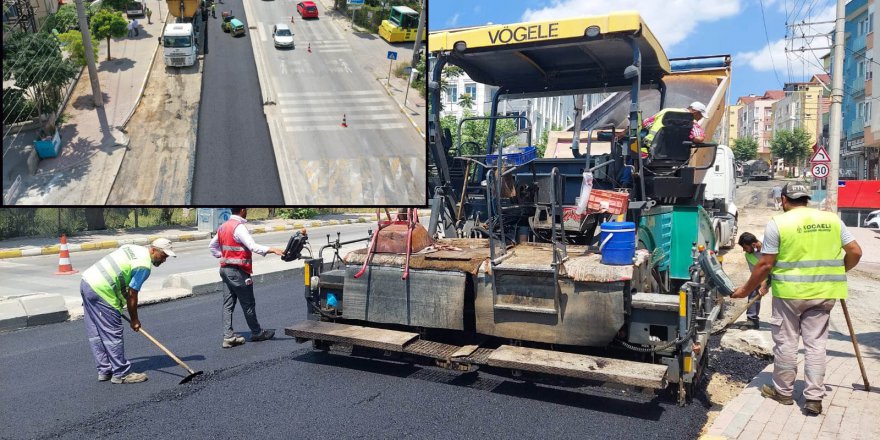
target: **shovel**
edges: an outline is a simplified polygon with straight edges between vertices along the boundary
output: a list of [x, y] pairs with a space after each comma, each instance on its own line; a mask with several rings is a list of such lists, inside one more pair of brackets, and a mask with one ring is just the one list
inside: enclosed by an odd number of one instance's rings
[[734, 310], [725, 320], [720, 323], [717, 329], [711, 332], [713, 335], [721, 333], [726, 331], [727, 327], [737, 319], [750, 307], [756, 302], [760, 300], [763, 295], [759, 294], [750, 300], [743, 306]]
[[[180, 381], [179, 384], [189, 383], [196, 376], [203, 374], [203, 371], [193, 371], [190, 367], [167, 348], [142, 328], [140, 328], [138, 332], [142, 334], [157, 346], [166, 354], [170, 357], [179, 365], [186, 370], [189, 374]], [[121, 314], [124, 320], [131, 323], [130, 319], [125, 314]]]

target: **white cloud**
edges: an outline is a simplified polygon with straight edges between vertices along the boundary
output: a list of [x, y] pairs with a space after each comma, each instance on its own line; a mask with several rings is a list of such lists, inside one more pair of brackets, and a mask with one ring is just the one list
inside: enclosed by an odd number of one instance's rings
[[[774, 67], [783, 81], [789, 81], [789, 73], [792, 80], [799, 80], [817, 73], [821, 73], [821, 63], [820, 58], [830, 50], [825, 49], [813, 51], [799, 51], [803, 49], [829, 47], [831, 42], [829, 38], [820, 36], [813, 38], [809, 38], [814, 35], [827, 34], [833, 30], [833, 23], [797, 26], [791, 30], [789, 34], [797, 37], [806, 36], [807, 38], [794, 38], [789, 41], [781, 39], [772, 42], [757, 50], [737, 53], [733, 58], [735, 65], [746, 65], [757, 71], [773, 71]], [[823, 22], [832, 21], [836, 15], [835, 6], [830, 4], [811, 17], [804, 18], [804, 22]]]
[[552, 6], [536, 10], [528, 9], [523, 13], [523, 21], [529, 21], [595, 15], [602, 15], [618, 11], [637, 10], [660, 42], [663, 47], [667, 49], [693, 35], [701, 24], [714, 21], [736, 15], [741, 11], [741, 0], [668, 0], [664, 1], [652, 0], [618, 0], [614, 1], [602, 0], [555, 0]]

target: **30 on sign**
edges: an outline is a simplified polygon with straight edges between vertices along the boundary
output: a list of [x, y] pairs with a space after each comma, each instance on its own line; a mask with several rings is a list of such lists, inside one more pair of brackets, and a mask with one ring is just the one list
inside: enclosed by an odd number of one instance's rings
[[818, 178], [823, 178], [828, 176], [830, 170], [827, 164], [822, 163], [818, 163], [813, 165], [811, 170], [813, 177]]

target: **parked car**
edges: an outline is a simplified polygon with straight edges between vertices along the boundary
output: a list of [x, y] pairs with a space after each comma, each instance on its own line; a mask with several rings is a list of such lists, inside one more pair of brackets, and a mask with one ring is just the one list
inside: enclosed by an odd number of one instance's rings
[[876, 229], [880, 229], [880, 210], [876, 210], [869, 213], [863, 224], [864, 227], [869, 228]]
[[276, 24], [273, 28], [273, 39], [275, 48], [283, 47], [287, 47], [294, 48], [294, 35], [287, 24]]
[[314, 2], [310, 1], [304, 1], [297, 4], [297, 10], [302, 18], [318, 18], [318, 10]]

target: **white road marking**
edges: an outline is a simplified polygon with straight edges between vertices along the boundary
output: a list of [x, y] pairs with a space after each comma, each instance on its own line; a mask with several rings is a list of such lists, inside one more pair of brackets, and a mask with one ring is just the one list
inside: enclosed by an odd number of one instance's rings
[[293, 97], [307, 97], [330, 96], [355, 95], [384, 95], [384, 92], [377, 90], [357, 90], [355, 91], [333, 91], [311, 92], [286, 92], [278, 93], [278, 98]]
[[290, 127], [285, 127], [286, 132], [320, 131], [345, 130], [349, 130], [353, 131], [358, 130], [369, 130], [373, 131], [378, 130], [389, 130], [406, 128], [408, 124], [398, 123], [390, 123], [380, 124], [367, 123], [363, 124], [358, 124], [355, 126], [343, 127], [339, 124], [321, 125], [306, 125]]
[[[400, 115], [390, 114], [373, 114], [351, 113], [346, 113], [348, 123], [352, 121], [369, 120], [397, 120]], [[283, 117], [283, 121], [287, 123], [321, 121], [339, 121], [341, 124], [341, 117], [337, 114], [333, 115], [311, 116], [305, 116]]]
[[[345, 104], [341, 104], [337, 106], [325, 105], [318, 109], [298, 107], [296, 108], [281, 108], [281, 114], [310, 113], [340, 113], [352, 107]], [[391, 106], [359, 106], [356, 110], [363, 111], [390, 112], [396, 109]]]
[[367, 98], [336, 98], [314, 99], [289, 100], [281, 99], [277, 101], [278, 105], [285, 105], [289, 104], [298, 105], [305, 105], [303, 104], [315, 105], [339, 103], [352, 105], [351, 104], [375, 102], [387, 102], [388, 97], [369, 97]]

